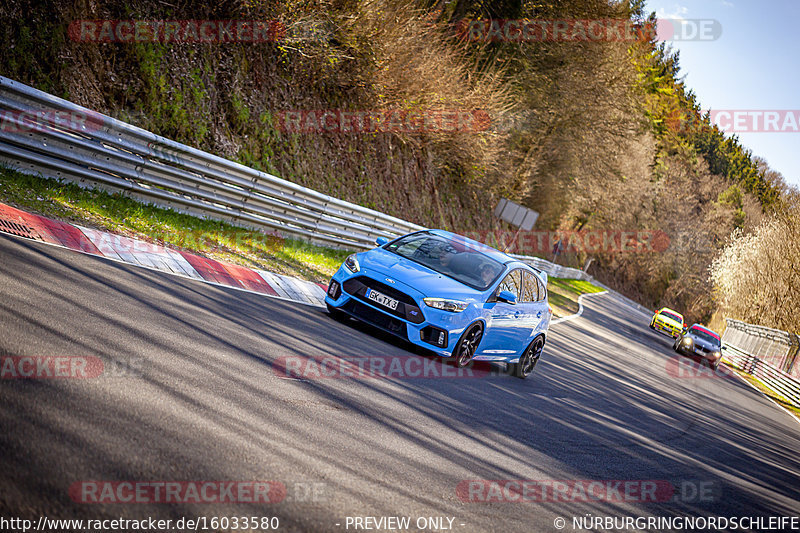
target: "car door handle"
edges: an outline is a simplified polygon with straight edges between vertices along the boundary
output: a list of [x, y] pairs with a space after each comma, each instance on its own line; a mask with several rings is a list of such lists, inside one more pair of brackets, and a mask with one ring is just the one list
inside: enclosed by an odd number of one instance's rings
[[542, 313], [543, 312], [539, 311], [536, 316], [538, 317], [536, 318], [541, 318]]
[[521, 314], [521, 312], [519, 311], [515, 311], [514, 313], [514, 317], [517, 318], [519, 318]]

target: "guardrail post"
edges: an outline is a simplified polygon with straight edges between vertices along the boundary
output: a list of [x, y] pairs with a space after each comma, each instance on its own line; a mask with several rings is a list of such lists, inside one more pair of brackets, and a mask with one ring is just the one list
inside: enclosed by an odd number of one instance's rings
[[783, 370], [788, 374], [792, 374], [792, 371], [796, 362], [797, 357], [800, 350], [800, 337], [794, 333], [789, 335], [790, 344], [790, 348], [786, 358], [785, 368]]

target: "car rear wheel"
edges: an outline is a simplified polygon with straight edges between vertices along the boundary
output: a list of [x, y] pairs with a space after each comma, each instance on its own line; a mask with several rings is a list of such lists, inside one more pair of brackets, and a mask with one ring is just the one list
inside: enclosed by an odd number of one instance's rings
[[457, 367], [462, 368], [466, 366], [471, 361], [475, 354], [483, 333], [483, 327], [479, 324], [474, 324], [466, 330], [459, 340], [453, 352], [453, 359]]
[[544, 344], [543, 337], [539, 336], [528, 346], [520, 358], [519, 362], [514, 365], [514, 375], [519, 378], [524, 379], [532, 373], [540, 358]]

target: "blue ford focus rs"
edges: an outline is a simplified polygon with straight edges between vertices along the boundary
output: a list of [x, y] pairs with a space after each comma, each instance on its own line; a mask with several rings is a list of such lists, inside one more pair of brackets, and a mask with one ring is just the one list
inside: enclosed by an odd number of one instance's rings
[[386, 331], [453, 361], [460, 368], [474, 360], [504, 362], [510, 364], [516, 377], [524, 378], [531, 374], [539, 359], [546, 341], [552, 313], [548, 304], [545, 274], [488, 246], [455, 234], [439, 230], [425, 230], [403, 236], [391, 241], [379, 237], [377, 248], [349, 256], [332, 278], [327, 290], [326, 303], [329, 311], [335, 318], [352, 317]]

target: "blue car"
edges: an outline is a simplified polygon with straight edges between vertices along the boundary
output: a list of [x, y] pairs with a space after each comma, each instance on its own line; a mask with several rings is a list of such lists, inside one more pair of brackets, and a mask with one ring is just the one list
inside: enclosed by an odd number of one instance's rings
[[475, 360], [508, 363], [517, 377], [524, 378], [531, 374], [539, 359], [546, 341], [552, 312], [548, 304], [545, 274], [486, 245], [446, 231], [425, 230], [406, 235], [391, 241], [380, 237], [374, 250], [349, 255], [331, 280], [327, 291], [326, 302], [330, 314], [336, 318], [352, 317], [386, 331], [453, 361], [459, 368]]

